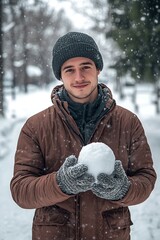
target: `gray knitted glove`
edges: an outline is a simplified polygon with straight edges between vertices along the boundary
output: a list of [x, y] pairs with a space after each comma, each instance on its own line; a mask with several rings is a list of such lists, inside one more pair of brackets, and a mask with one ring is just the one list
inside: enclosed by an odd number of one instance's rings
[[65, 159], [65, 161], [58, 171], [56, 177], [57, 182], [62, 191], [67, 194], [77, 194], [81, 192], [84, 192], [91, 189], [91, 186], [93, 183], [95, 181], [93, 176], [87, 173], [88, 168], [86, 165], [82, 164], [77, 164], [78, 159], [74, 156], [72, 155]]
[[92, 192], [98, 197], [110, 200], [119, 200], [123, 198], [126, 194], [128, 191], [130, 184], [130, 183], [124, 170], [122, 164], [120, 160], [116, 160], [115, 163], [115, 168], [112, 174], [110, 175], [108, 175], [104, 173], [99, 174], [97, 178], [97, 182], [95, 182], [92, 186]]

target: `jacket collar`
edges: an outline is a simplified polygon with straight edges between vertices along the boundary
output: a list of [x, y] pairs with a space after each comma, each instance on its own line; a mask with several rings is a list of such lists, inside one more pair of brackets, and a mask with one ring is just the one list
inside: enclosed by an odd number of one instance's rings
[[[104, 98], [108, 101], [104, 101], [106, 102], [106, 108], [110, 109], [110, 107], [111, 109], [113, 105], [114, 107], [116, 103], [115, 101], [112, 97], [112, 93], [111, 91], [105, 84], [101, 83], [99, 84], [98, 85], [99, 89], [102, 89], [99, 91], [102, 91]], [[54, 87], [51, 93], [51, 100], [53, 104], [55, 100], [60, 100], [66, 102], [67, 102], [66, 99], [63, 99], [63, 91], [65, 91], [64, 85], [63, 84], [59, 85], [56, 85], [58, 86]], [[74, 104], [80, 105], [81, 105], [80, 103], [76, 103]], [[69, 101], [70, 101], [74, 102], [70, 99]]]

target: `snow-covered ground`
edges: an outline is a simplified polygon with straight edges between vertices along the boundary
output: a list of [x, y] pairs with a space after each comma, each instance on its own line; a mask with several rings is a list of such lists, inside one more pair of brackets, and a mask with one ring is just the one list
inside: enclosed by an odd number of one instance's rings
[[[5, 119], [0, 119], [0, 211], [1, 215], [0, 220], [0, 240], [9, 240], [13, 239], [18, 240], [31, 240], [31, 231], [32, 219], [34, 210], [28, 210], [22, 209], [16, 205], [12, 199], [10, 191], [10, 182], [13, 173], [14, 155], [19, 133], [22, 126], [28, 117], [41, 110], [51, 105], [50, 97], [51, 89], [54, 84], [46, 89], [37, 90], [39, 89], [33, 89], [26, 95], [19, 93], [17, 96], [16, 100], [12, 100], [9, 95], [6, 100], [7, 112]], [[138, 115], [144, 126], [151, 148], [153, 156], [155, 169], [156, 169], [158, 177], [154, 190], [148, 200], [139, 205], [131, 207], [132, 220], [134, 224], [132, 228], [132, 240], [159, 240], [160, 236], [160, 216], [159, 212], [160, 206], [160, 183], [159, 179], [160, 175], [160, 165], [159, 161], [160, 151], [160, 115], [156, 115], [155, 110], [155, 106], [151, 103], [152, 99], [151, 92], [147, 91], [138, 93], [137, 102], [139, 102], [139, 111]], [[115, 97], [118, 104], [128, 108], [134, 112], [134, 108], [129, 97], [119, 101], [117, 93]]]

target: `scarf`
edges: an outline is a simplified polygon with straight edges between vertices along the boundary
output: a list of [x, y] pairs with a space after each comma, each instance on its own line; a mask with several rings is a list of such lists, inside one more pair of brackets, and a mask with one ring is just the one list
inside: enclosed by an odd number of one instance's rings
[[64, 89], [60, 92], [59, 93], [59, 98], [63, 101], [67, 101], [68, 103], [68, 108], [71, 115], [75, 121], [78, 127], [83, 138], [84, 144], [86, 145], [89, 141], [94, 131], [97, 124], [100, 120], [110, 109], [107, 108], [106, 105], [109, 95], [105, 93], [100, 85], [98, 85], [98, 95], [96, 99], [92, 102], [86, 103], [78, 103], [73, 101], [69, 96], [66, 90]]

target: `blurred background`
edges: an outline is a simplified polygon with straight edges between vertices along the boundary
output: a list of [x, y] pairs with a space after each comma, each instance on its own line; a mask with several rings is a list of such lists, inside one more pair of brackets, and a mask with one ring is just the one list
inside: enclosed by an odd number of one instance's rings
[[13, 174], [14, 154], [19, 133], [22, 126], [28, 117], [37, 112], [51, 105], [50, 97], [50, 93], [53, 86], [60, 83], [54, 77], [51, 66], [53, 45], [60, 36], [70, 31], [81, 31], [89, 34], [96, 40], [104, 59], [104, 68], [100, 76], [99, 81], [107, 84], [112, 90], [117, 103], [136, 113], [141, 120], [144, 126], [153, 155], [154, 164], [157, 172], [158, 177], [155, 188], [151, 196], [146, 202], [139, 205], [131, 207], [132, 216], [134, 224], [132, 228], [132, 239], [159, 240], [160, 232], [160, 217], [158, 211], [160, 204], [160, 183], [159, 179], [160, 173], [160, 165], [159, 161], [160, 151], [159, 145], [160, 141], [160, 25], [160, 0], [83, 0], [79, 1], [75, 0], [30, 0], [26, 1], [18, 0], [0, 0], [0, 210], [1, 214], [0, 221], [0, 240], [30, 240], [33, 211], [21, 209], [13, 202], [9, 188], [10, 180]]
[[[73, 0], [52, 0], [48, 1], [44, 0], [30, 0], [26, 1], [18, 0], [1, 0], [0, 3], [0, 115], [5, 116], [5, 98], [6, 94], [11, 94], [13, 98], [16, 98], [17, 92], [22, 92], [27, 93], [30, 84], [41, 88], [54, 81], [51, 66], [52, 48], [57, 38], [69, 31], [82, 31], [91, 34], [96, 40], [101, 49], [105, 61], [105, 65], [102, 77], [103, 81], [114, 80], [115, 89], [119, 94], [121, 98], [125, 97], [125, 92], [123, 86], [132, 86], [133, 92], [133, 101], [136, 101], [136, 92], [140, 90], [138, 87], [140, 83], [146, 83], [150, 86], [148, 90], [153, 90], [153, 96], [152, 102], [155, 106], [155, 112], [160, 113], [159, 105], [160, 91], [159, 75], [160, 69], [160, 4], [159, 0], [131, 0], [83, 0], [79, 1]], [[135, 108], [139, 109], [135, 102]]]

